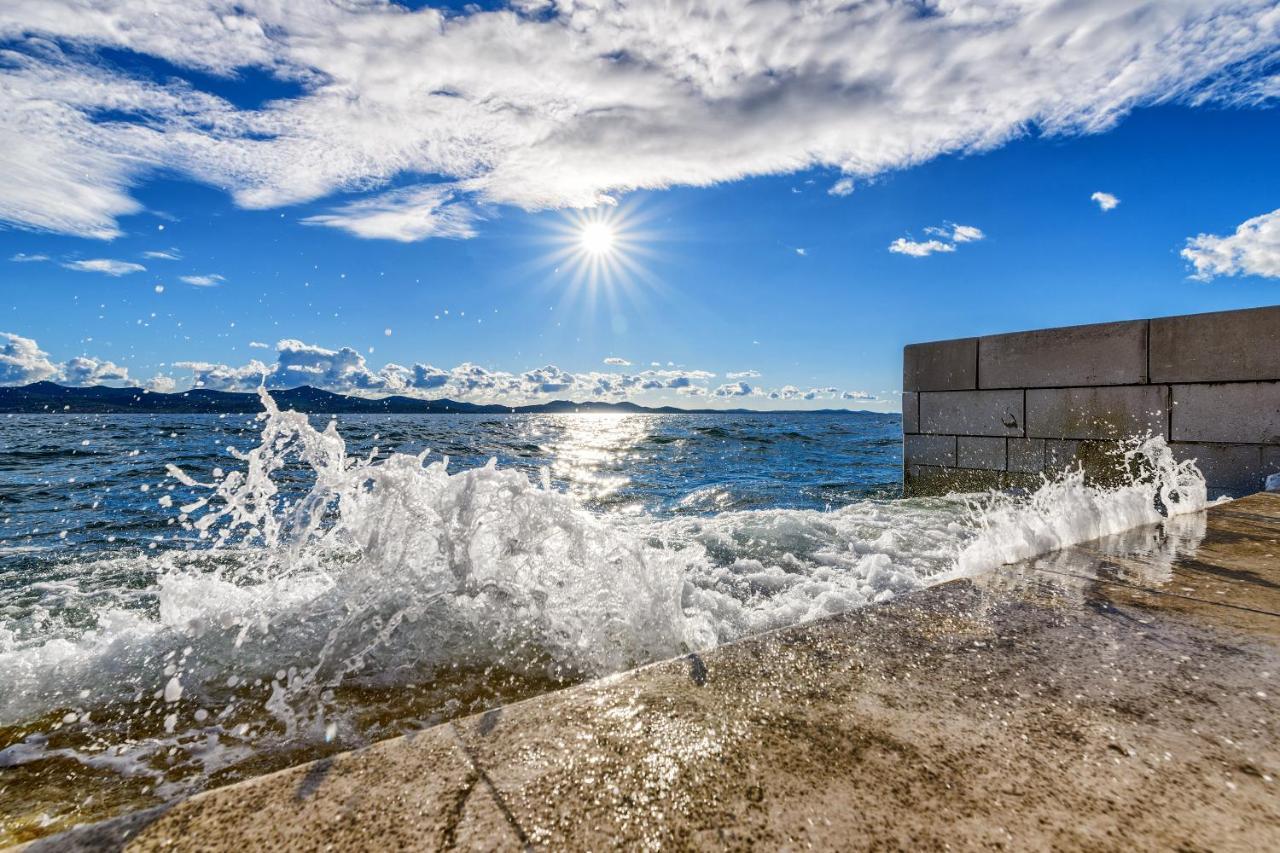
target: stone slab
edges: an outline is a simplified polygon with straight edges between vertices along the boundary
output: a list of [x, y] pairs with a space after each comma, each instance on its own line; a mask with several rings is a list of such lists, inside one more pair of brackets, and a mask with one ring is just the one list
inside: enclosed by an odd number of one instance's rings
[[1116, 439], [1149, 433], [1163, 435], [1167, 434], [1168, 404], [1168, 388], [1164, 386], [1113, 386], [1104, 387], [1027, 390], [1026, 415], [1028, 437], [1064, 439]]
[[920, 394], [920, 426], [923, 433], [987, 436], [1023, 436], [1024, 392], [1020, 390], [998, 390], [994, 391], [944, 392], [928, 392]]
[[1037, 473], [1044, 470], [1046, 463], [1045, 440], [1036, 438], [1029, 439], [1015, 438], [1008, 438], [1007, 443], [1007, 469], [1012, 472]]
[[978, 376], [980, 388], [1052, 387], [1143, 384], [1147, 382], [1147, 320], [1058, 328], [981, 337], [978, 343]]
[[907, 345], [904, 349], [903, 358], [904, 375], [903, 382], [903, 391], [932, 391], [977, 389], [977, 338], [967, 338], [954, 340]]
[[1243, 445], [1171, 442], [1170, 449], [1177, 460], [1194, 459], [1205, 478], [1212, 497], [1221, 494], [1239, 495], [1256, 493], [1263, 488], [1266, 473], [1263, 464], [1263, 447], [1259, 445]]
[[1245, 382], [1239, 383], [1172, 386], [1173, 411], [1172, 416], [1172, 439], [1176, 441], [1280, 444], [1280, 382]]
[[907, 391], [902, 394], [902, 410], [903, 424], [902, 428], [904, 433], [919, 433], [919, 393]]
[[1267, 380], [1280, 380], [1280, 305], [1260, 308], [1154, 319], [1150, 321], [1151, 381], [1172, 383]]
[[962, 468], [1001, 471], [1006, 469], [1006, 439], [1001, 437], [984, 437], [962, 436], [957, 439], [957, 467]]
[[146, 813], [98, 825], [32, 845], [30, 849], [215, 851], [427, 848], [588, 850], [597, 849], [938, 849], [1259, 850], [1280, 848], [1280, 723], [1275, 682], [1280, 676], [1279, 560], [1280, 496], [1262, 495], [904, 596], [892, 602], [760, 636], [537, 698], [314, 764], [213, 791]]
[[920, 435], [904, 435], [904, 461], [906, 465], [927, 465], [951, 467], [956, 466], [956, 438], [952, 436]]

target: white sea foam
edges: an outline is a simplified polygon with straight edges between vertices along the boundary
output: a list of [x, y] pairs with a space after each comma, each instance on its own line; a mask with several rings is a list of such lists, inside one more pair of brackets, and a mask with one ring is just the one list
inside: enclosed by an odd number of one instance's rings
[[[135, 703], [141, 713], [163, 715], [169, 733], [204, 745], [230, 734], [222, 724], [244, 703], [254, 703], [288, 737], [331, 738], [344, 709], [336, 691], [352, 685], [385, 688], [429, 682], [434, 674], [458, 668], [556, 678], [596, 676], [763, 630], [849, 610], [928, 585], [1205, 507], [1204, 481], [1190, 462], [1175, 463], [1159, 438], [1135, 443], [1127, 455], [1134, 476], [1115, 489], [1090, 486], [1077, 471], [1049, 481], [1028, 497], [997, 495], [863, 502], [832, 511], [768, 510], [662, 520], [640, 514], [593, 515], [574, 498], [495, 464], [450, 474], [447, 460], [406, 454], [351, 459], [334, 424], [316, 431], [302, 414], [278, 411], [267, 395], [261, 444], [238, 457], [244, 467], [204, 486], [174, 468], [171, 475], [196, 497], [180, 508], [180, 529], [191, 548], [118, 556], [82, 565], [76, 577], [112, 577], [144, 565], [156, 578], [146, 589], [86, 590], [73, 581], [50, 586], [26, 616], [0, 630], [0, 722], [15, 723], [52, 710]], [[285, 499], [277, 481], [299, 459], [311, 473], [311, 487], [298, 499]], [[80, 612], [73, 623], [46, 613]]]

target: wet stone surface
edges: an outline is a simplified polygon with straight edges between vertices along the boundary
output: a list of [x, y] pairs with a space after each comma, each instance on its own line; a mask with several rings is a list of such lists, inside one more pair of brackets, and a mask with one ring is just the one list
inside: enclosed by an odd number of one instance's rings
[[849, 848], [1032, 848], [1261, 850], [1280, 848], [1280, 724], [1274, 707], [1280, 670], [1280, 495], [1258, 495], [1156, 528], [1143, 528], [970, 579], [958, 580], [834, 619], [786, 629], [526, 701], [417, 734], [199, 795], [190, 800], [34, 843], [27, 849], [468, 849]]

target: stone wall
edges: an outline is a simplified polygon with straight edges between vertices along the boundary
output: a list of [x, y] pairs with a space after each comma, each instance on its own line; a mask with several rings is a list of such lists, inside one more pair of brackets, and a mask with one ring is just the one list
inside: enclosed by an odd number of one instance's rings
[[904, 351], [903, 410], [905, 491], [909, 495], [941, 493], [951, 490], [1034, 484], [1042, 473], [1078, 463], [1096, 480], [1116, 474], [1116, 440], [1149, 432], [1166, 437], [1178, 458], [1195, 458], [1209, 483], [1211, 494], [1245, 494], [1261, 490], [1267, 473], [1280, 472], [1280, 306], [1255, 309], [1062, 328], [908, 345]]

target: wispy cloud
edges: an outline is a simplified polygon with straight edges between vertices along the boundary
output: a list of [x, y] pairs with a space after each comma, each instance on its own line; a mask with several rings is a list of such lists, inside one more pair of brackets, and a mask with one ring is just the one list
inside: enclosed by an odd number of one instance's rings
[[84, 272], [95, 272], [105, 274], [114, 277], [118, 277], [141, 271], [145, 271], [146, 267], [141, 264], [113, 259], [85, 259], [65, 262], [61, 265], [65, 268]]
[[218, 274], [205, 274], [201, 275], [187, 275], [178, 277], [183, 282], [198, 287], [212, 287], [217, 286], [224, 282], [225, 278]]
[[836, 181], [828, 190], [828, 194], [839, 197], [843, 197], [851, 195], [854, 191], [855, 187], [853, 179], [849, 177], [843, 177]]
[[171, 249], [167, 250], [157, 250], [143, 251], [142, 257], [149, 259], [177, 261], [182, 259], [182, 255], [177, 249]]
[[956, 245], [984, 240], [986, 235], [981, 229], [975, 226], [948, 223], [944, 226], [931, 226], [924, 229], [925, 233], [934, 239], [916, 241], [907, 237], [898, 238], [890, 244], [888, 251], [913, 257], [924, 257], [937, 253], [948, 253], [956, 251]]
[[474, 224], [478, 214], [469, 206], [455, 200], [455, 193], [446, 187], [429, 186], [388, 192], [373, 198], [349, 203], [327, 214], [311, 216], [301, 220], [306, 224], [339, 228], [359, 237], [411, 242], [431, 237], [466, 239], [475, 236]]
[[1280, 279], [1280, 209], [1244, 221], [1233, 234], [1222, 236], [1203, 233], [1188, 239], [1180, 255], [1194, 267], [1192, 278], [1206, 282], [1219, 276], [1253, 275]]
[[631, 362], [621, 357], [607, 357], [602, 360], [605, 365], [626, 367], [631, 365]]
[[[384, 187], [405, 176], [426, 176], [439, 182], [344, 205], [307, 221], [362, 236], [398, 240], [471, 236], [478, 205], [512, 205], [528, 210], [592, 205], [630, 190], [706, 185], [821, 166], [841, 171], [831, 191], [841, 195], [860, 180], [946, 154], [993, 149], [1035, 127], [1047, 134], [1102, 132], [1137, 106], [1171, 101], [1254, 102], [1275, 89], [1256, 72], [1277, 48], [1272, 4], [1258, 0], [1081, 0], [1050, 12], [1021, 0], [930, 4], [924, 15], [912, 3], [761, 3], [726, 6], [718, 0], [687, 0], [685, 21], [730, 20], [726, 27], [672, 26], [660, 0], [637, 0], [589, 12], [573, 3], [449, 11], [381, 2], [225, 3], [213, 0], [98, 0], [87, 13], [81, 0], [14, 0], [0, 7], [0, 31], [7, 43], [1, 110], [0, 220], [22, 228], [109, 239], [120, 235], [119, 218], [143, 210], [133, 193], [151, 174], [170, 172], [227, 191], [241, 207], [266, 208]], [[246, 108], [202, 88], [202, 78], [248, 68], [307, 83], [297, 95]], [[168, 63], [176, 72], [161, 79], [100, 60], [105, 50], [128, 51]], [[105, 110], [125, 119], [100, 121]]]
[[1098, 205], [1102, 212], [1106, 212], [1115, 208], [1120, 204], [1120, 200], [1114, 195], [1110, 193], [1099, 191], [1095, 191], [1089, 198]]
[[955, 251], [955, 245], [938, 240], [916, 241], [901, 237], [894, 240], [889, 246], [889, 252], [907, 255], [913, 257], [924, 257], [936, 253], [946, 253]]
[[42, 254], [29, 254], [20, 252], [10, 257], [10, 261], [19, 263], [42, 262], [50, 260], [49, 256]]

